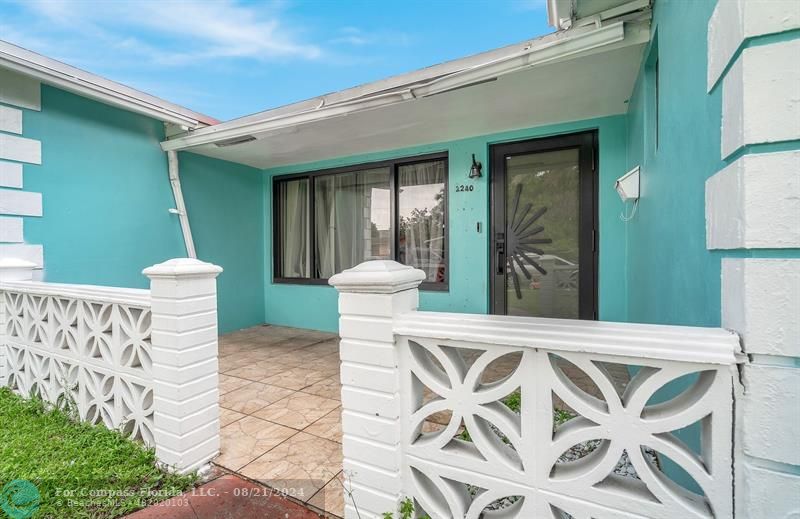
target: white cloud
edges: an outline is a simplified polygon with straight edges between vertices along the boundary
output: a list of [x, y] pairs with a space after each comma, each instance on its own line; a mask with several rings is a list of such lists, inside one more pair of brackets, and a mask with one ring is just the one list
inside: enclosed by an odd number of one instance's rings
[[157, 64], [178, 65], [222, 58], [248, 58], [262, 60], [285, 58], [316, 59], [323, 53], [317, 45], [305, 42], [283, 22], [280, 9], [272, 4], [259, 3], [246, 6], [233, 0], [204, 1], [200, 0], [173, 0], [162, 2], [150, 0], [101, 2], [82, 0], [72, 1], [31, 0], [19, 5], [31, 15], [48, 25], [48, 33], [64, 42], [64, 36], [73, 41], [88, 40]]
[[358, 46], [380, 44], [384, 44], [404, 46], [409, 44], [411, 40], [408, 34], [395, 31], [388, 31], [366, 32], [356, 27], [351, 26], [347, 26], [339, 29], [337, 36], [330, 39], [329, 43], [334, 44]]

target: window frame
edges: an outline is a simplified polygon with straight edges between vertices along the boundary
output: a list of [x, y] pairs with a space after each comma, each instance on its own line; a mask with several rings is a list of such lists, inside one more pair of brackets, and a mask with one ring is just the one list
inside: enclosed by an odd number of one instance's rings
[[316, 219], [315, 188], [315, 178], [320, 177], [389, 167], [390, 211], [390, 220], [392, 228], [392, 259], [396, 261], [399, 255], [399, 189], [399, 167], [434, 161], [443, 161], [445, 170], [444, 187], [444, 215], [445, 276], [443, 282], [423, 281], [420, 285], [420, 290], [449, 292], [450, 266], [449, 219], [449, 154], [445, 151], [413, 156], [408, 156], [399, 158], [290, 174], [272, 176], [272, 284], [318, 285], [328, 285], [328, 278], [309, 277], [305, 278], [276, 276], [281, 264], [282, 223], [278, 189], [281, 182], [305, 178], [309, 181], [308, 194], [308, 228], [310, 272], [316, 274], [316, 232], [314, 223]]

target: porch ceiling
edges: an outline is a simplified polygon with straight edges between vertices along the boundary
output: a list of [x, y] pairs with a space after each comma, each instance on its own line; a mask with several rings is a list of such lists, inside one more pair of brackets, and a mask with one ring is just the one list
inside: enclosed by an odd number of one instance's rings
[[352, 112], [261, 132], [249, 132], [256, 140], [223, 147], [211, 142], [181, 148], [200, 154], [261, 168], [317, 161], [332, 158], [447, 141], [505, 131], [625, 113], [649, 33], [645, 24], [626, 24], [624, 40], [501, 75], [465, 87]]

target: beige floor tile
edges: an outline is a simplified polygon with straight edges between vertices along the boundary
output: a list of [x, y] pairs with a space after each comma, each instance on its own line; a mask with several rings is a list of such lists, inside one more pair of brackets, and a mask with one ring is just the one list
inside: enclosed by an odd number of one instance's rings
[[233, 341], [244, 339], [261, 334], [262, 327], [257, 326], [249, 328], [240, 330], [223, 335], [222, 338]]
[[338, 377], [341, 369], [338, 358], [334, 360], [320, 360], [303, 363], [300, 367], [304, 367], [309, 370], [318, 372], [323, 374], [327, 377], [336, 376]]
[[266, 378], [279, 374], [291, 368], [287, 366], [278, 364], [268, 361], [260, 361], [253, 364], [237, 368], [226, 373], [229, 375], [252, 381], [262, 381]]
[[264, 384], [257, 381], [243, 387], [221, 395], [220, 400], [220, 406], [246, 414], [251, 414], [293, 393], [293, 391], [285, 388]]
[[304, 432], [323, 438], [341, 443], [342, 439], [341, 408], [336, 408], [304, 429]]
[[340, 473], [315, 494], [308, 503], [312, 506], [329, 514], [339, 517], [344, 517], [344, 486], [345, 482], [343, 473]]
[[221, 395], [240, 388], [245, 386], [251, 383], [253, 381], [224, 374], [219, 374], [219, 391]]
[[304, 334], [296, 337], [290, 337], [284, 341], [280, 343], [281, 347], [289, 349], [299, 349], [306, 348], [313, 345], [321, 343], [320, 339], [313, 336], [309, 336]]
[[242, 418], [248, 416], [242, 413], [221, 407], [220, 408], [220, 427], [223, 428], [228, 425]]
[[241, 419], [221, 429], [221, 455], [214, 461], [219, 465], [232, 470], [238, 470], [296, 433], [295, 430], [250, 416]]
[[258, 346], [248, 342], [241, 341], [229, 342], [223, 342], [220, 338], [218, 349], [220, 357], [228, 356], [239, 353], [246, 353], [253, 352]]
[[308, 500], [333, 477], [342, 470], [342, 453], [340, 444], [302, 432], [298, 433], [239, 470], [243, 475], [272, 487], [293, 489], [295, 497], [304, 501]]
[[339, 349], [339, 343], [338, 339], [336, 340], [326, 341], [309, 346], [302, 351], [307, 352], [313, 352], [318, 354], [322, 356], [330, 354], [337, 354], [338, 357]]
[[234, 369], [263, 360], [262, 356], [255, 352], [243, 352], [241, 353], [237, 353], [222, 357], [219, 360], [219, 368], [220, 372], [225, 373]]
[[262, 380], [263, 383], [295, 390], [299, 390], [327, 378], [326, 374], [310, 370], [303, 367], [295, 367], [284, 372]]
[[287, 352], [276, 357], [277, 361], [289, 364], [300, 365], [304, 364], [310, 361], [316, 360], [315, 356], [303, 354], [304, 348], [294, 351]]
[[322, 380], [311, 385], [303, 389], [303, 392], [335, 400], [341, 400], [341, 385], [338, 371], [336, 375]]
[[339, 340], [338, 334], [334, 333], [312, 330], [303, 330], [303, 337], [313, 338], [318, 341]]
[[299, 357], [295, 351], [287, 351], [283, 352], [279, 352], [268, 358], [277, 364], [286, 366], [291, 368], [298, 367], [302, 365], [304, 361], [302, 357]]
[[266, 407], [252, 414], [254, 416], [296, 429], [303, 429], [321, 418], [341, 404], [337, 401], [301, 392], [297, 392]]
[[304, 329], [280, 326], [263, 326], [260, 335], [264, 336], [273, 337], [289, 338], [299, 336], [305, 336], [313, 333], [313, 331]]
[[327, 353], [314, 350], [311, 348], [304, 348], [295, 352], [294, 359], [295, 359], [303, 363], [324, 361], [337, 362], [339, 361], [339, 353]]

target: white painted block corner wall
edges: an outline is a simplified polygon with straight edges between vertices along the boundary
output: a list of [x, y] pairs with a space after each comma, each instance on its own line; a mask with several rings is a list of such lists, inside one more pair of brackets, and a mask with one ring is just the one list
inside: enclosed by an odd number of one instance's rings
[[800, 12], [794, 0], [720, 0], [709, 22], [708, 29], [708, 50], [707, 89], [712, 90], [744, 41], [750, 38], [800, 28]]
[[736, 516], [751, 519], [800, 518], [800, 458], [796, 444], [800, 433], [800, 312], [800, 258], [795, 255], [800, 245], [800, 151], [754, 154], [750, 145], [800, 141], [800, 68], [796, 65], [800, 49], [800, 38], [760, 42], [739, 52], [749, 39], [800, 28], [800, 6], [794, 1], [719, 0], [708, 26], [708, 89], [722, 88], [721, 155], [723, 159], [744, 148], [747, 152], [706, 182], [706, 212], [707, 248], [712, 249], [791, 249], [787, 259], [746, 258], [726, 258], [722, 260], [722, 325], [740, 333], [747, 360], [741, 367], [742, 392], [736, 400], [736, 441], [734, 453]]
[[43, 214], [41, 194], [24, 191], [23, 163], [34, 165], [42, 164], [42, 142], [24, 136], [24, 119], [27, 110], [41, 111], [41, 84], [36, 80], [0, 67], [0, 133], [0, 164], [0, 214], [5, 216], [0, 217], [0, 259], [17, 259], [34, 262], [37, 266], [36, 278], [40, 278], [44, 262], [44, 252], [42, 244], [24, 244], [24, 226], [22, 216], [39, 217]]
[[724, 77], [722, 87], [722, 157], [726, 158], [745, 145], [795, 140], [800, 132], [800, 96], [797, 91], [800, 86], [800, 69], [797, 65], [797, 57], [800, 53], [800, 38], [789, 41], [746, 48]]
[[424, 272], [390, 261], [373, 261], [362, 264], [331, 277], [329, 282], [339, 291], [341, 376], [342, 394], [343, 469], [358, 510], [349, 501], [345, 503], [345, 518], [350, 519], [361, 517], [382, 517], [383, 512], [396, 511], [402, 497], [401, 462], [400, 442], [401, 436], [398, 360], [393, 329], [393, 316], [418, 309], [418, 286], [424, 278]]
[[706, 236], [708, 249], [800, 248], [800, 150], [743, 156], [711, 177], [706, 182]]

